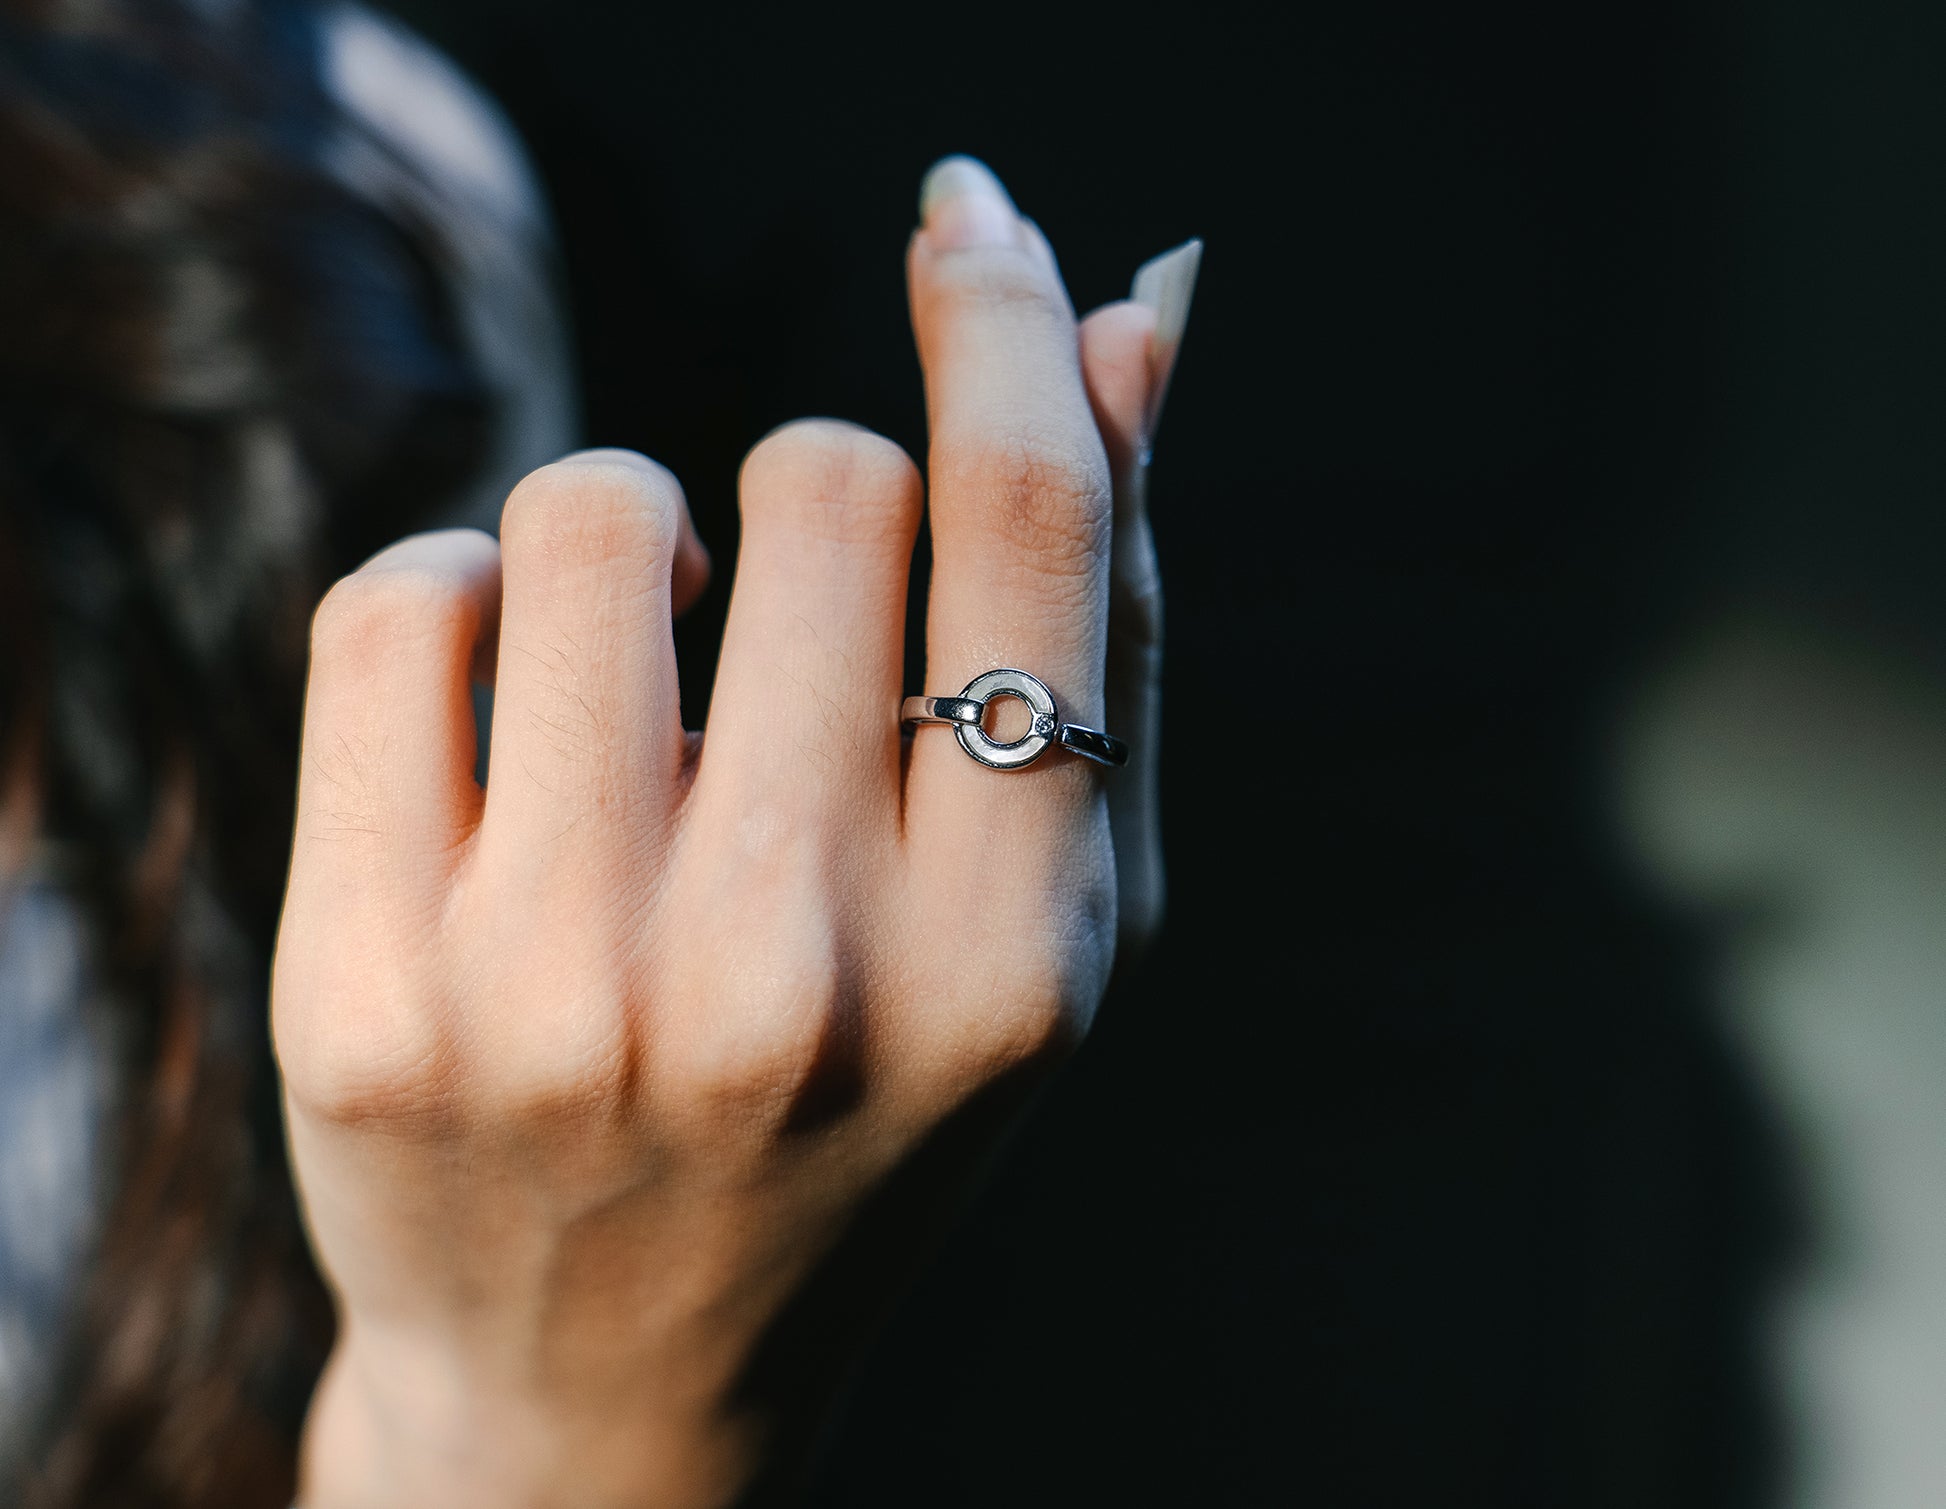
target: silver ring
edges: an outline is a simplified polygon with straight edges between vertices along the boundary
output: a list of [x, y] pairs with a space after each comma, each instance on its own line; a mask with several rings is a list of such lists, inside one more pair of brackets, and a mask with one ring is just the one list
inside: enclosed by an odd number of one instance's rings
[[[1109, 767], [1125, 767], [1129, 758], [1128, 744], [1112, 735], [1062, 722], [1052, 691], [1036, 677], [1018, 669], [1000, 668], [985, 673], [971, 681], [958, 697], [907, 697], [901, 707], [901, 722], [912, 724], [938, 723], [952, 726], [965, 753], [984, 765], [1005, 771], [1025, 768], [1053, 745]], [[1011, 696], [1027, 704], [1033, 719], [1027, 733], [1017, 740], [1003, 743], [990, 737], [982, 725], [988, 703], [997, 696]]]

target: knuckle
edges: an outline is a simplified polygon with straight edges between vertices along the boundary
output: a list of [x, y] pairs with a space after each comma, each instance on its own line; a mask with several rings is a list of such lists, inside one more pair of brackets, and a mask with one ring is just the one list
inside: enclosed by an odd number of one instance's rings
[[969, 1089], [1028, 1071], [1051, 1069], [1075, 1050], [1089, 1031], [1112, 965], [1117, 922], [1117, 898], [1111, 856], [1101, 852], [1084, 870], [1068, 871], [1056, 896], [1029, 888], [1016, 893], [1006, 907], [989, 918], [987, 941], [979, 951], [988, 968], [961, 1012], [947, 1059], [948, 1073]]
[[616, 1030], [573, 1035], [579, 1039], [535, 1046], [528, 1052], [505, 1055], [480, 1074], [477, 1098], [488, 1116], [499, 1125], [535, 1130], [592, 1126], [625, 1114], [632, 1104], [638, 1058], [631, 1032]]
[[855, 1066], [848, 1046], [862, 1009], [859, 990], [840, 960], [831, 952], [801, 950], [786, 954], [773, 953], [742, 962], [716, 991], [716, 1006], [699, 1029], [671, 1048], [674, 1060], [665, 1079], [677, 1118], [705, 1131], [731, 1130], [765, 1141], [792, 1124], [807, 1107], [829, 1100], [834, 1086], [847, 1079]]
[[951, 314], [981, 316], [1004, 310], [1010, 317], [1041, 318], [1067, 326], [1073, 321], [1065, 295], [1043, 265], [1025, 248], [1009, 246], [979, 246], [940, 252], [933, 264], [934, 287], [948, 300]]
[[426, 563], [364, 567], [339, 581], [328, 592], [313, 615], [311, 638], [313, 657], [336, 664], [369, 665], [384, 661], [399, 644], [472, 629], [479, 610], [459, 575]]
[[1092, 1018], [1093, 1000], [1074, 989], [1065, 971], [1046, 964], [1038, 970], [1017, 969], [1008, 976], [996, 1001], [960, 1039], [948, 1065], [952, 1078], [968, 1087], [979, 1087], [1003, 1079], [1049, 1071], [1071, 1056], [1084, 1040]]
[[501, 921], [504, 937], [521, 937], [518, 960], [507, 960], [495, 979], [447, 1008], [468, 1046], [467, 1074], [455, 1093], [473, 1122], [537, 1136], [537, 1147], [553, 1136], [626, 1119], [640, 1087], [648, 988], [636, 957], [601, 933], [552, 917], [516, 932]]
[[801, 419], [774, 430], [754, 447], [743, 464], [740, 491], [745, 511], [785, 517], [812, 534], [846, 543], [903, 540], [916, 530], [920, 484], [916, 465], [898, 444], [862, 427], [831, 419]]
[[680, 532], [681, 492], [672, 476], [653, 462], [626, 453], [596, 451], [565, 459], [533, 471], [516, 486], [502, 511], [501, 534], [505, 550], [562, 566], [593, 565], [666, 559], [673, 555]]
[[363, 1004], [356, 997], [333, 1003], [330, 1012], [313, 1011], [294, 1018], [287, 1014], [273, 1017], [275, 1047], [286, 1090], [293, 1105], [318, 1122], [346, 1127], [423, 1122], [448, 1110], [457, 1075], [451, 1048], [423, 1017], [383, 1004]]
[[982, 525], [1029, 560], [1062, 575], [1105, 563], [1110, 542], [1112, 494], [1105, 458], [1099, 443], [1025, 426], [1014, 426], [949, 446], [944, 457], [949, 471], [979, 503]]

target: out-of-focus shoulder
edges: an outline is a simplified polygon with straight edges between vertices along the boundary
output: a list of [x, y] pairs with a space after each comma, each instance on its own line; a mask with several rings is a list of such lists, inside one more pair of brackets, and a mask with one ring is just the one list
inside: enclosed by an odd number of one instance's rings
[[109, 1183], [101, 1155], [123, 1080], [126, 1045], [95, 993], [92, 940], [79, 908], [48, 875], [63, 867], [53, 846], [43, 846], [23, 872], [0, 876], [0, 1480], [11, 1481], [39, 1445], [36, 1428], [58, 1376], [63, 1329], [75, 1299], [75, 1277], [87, 1264]]
[[321, 10], [322, 65], [327, 86], [344, 106], [406, 157], [425, 166], [438, 181], [475, 199], [481, 209], [505, 222], [524, 222], [541, 231], [551, 224], [537, 175], [520, 136], [502, 108], [447, 55], [399, 21], [361, 4], [340, 0]]

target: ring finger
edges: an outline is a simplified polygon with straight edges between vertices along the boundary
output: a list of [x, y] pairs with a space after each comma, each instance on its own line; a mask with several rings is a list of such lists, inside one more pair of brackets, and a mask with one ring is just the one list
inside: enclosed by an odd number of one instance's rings
[[[922, 197], [922, 225], [908, 253], [912, 314], [925, 379], [931, 436], [929, 490], [935, 562], [928, 616], [927, 693], [955, 695], [976, 676], [999, 666], [1028, 671], [1054, 691], [1062, 721], [1100, 728], [1103, 692], [1111, 496], [1106, 458], [1083, 381], [1075, 316], [1045, 243], [1016, 210], [993, 174], [969, 158], [948, 158], [929, 174]], [[1027, 789], [1013, 787], [1001, 797], [998, 783], [1015, 778], [979, 768], [945, 730], [923, 731], [914, 752], [908, 809], [922, 823], [929, 804], [949, 805], [963, 824], [971, 802], [1020, 816], [1023, 802], [1071, 805], [1093, 786], [1090, 766], [1052, 752]]]

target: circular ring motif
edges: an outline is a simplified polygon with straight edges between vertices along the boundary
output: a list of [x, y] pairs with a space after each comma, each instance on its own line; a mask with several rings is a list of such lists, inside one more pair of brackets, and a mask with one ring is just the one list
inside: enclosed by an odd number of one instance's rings
[[1012, 695], [1027, 704], [1033, 717], [1029, 732], [1019, 739], [1005, 743], [993, 739], [980, 724], [955, 723], [954, 730], [965, 753], [986, 766], [1004, 770], [1018, 769], [1032, 763], [1053, 743], [1060, 726], [1055, 700], [1049, 688], [1035, 676], [1017, 669], [1003, 668], [986, 672], [967, 685], [960, 697], [982, 703], [997, 695]]

